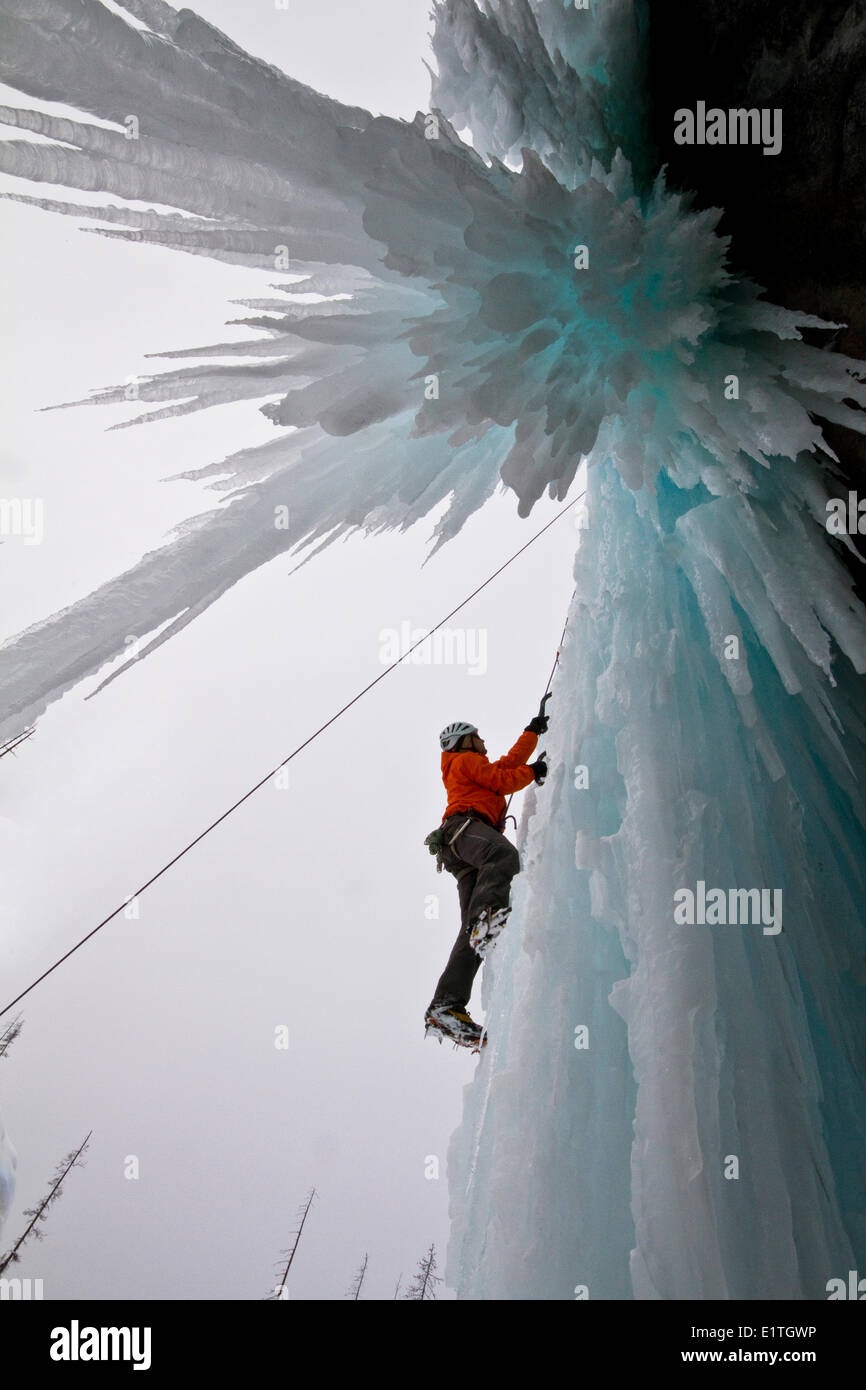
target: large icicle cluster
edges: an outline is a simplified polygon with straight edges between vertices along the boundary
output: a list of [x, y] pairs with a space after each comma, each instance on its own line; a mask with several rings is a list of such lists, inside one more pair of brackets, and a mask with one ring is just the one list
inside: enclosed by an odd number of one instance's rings
[[437, 64], [432, 83], [432, 104], [445, 111], [459, 130], [469, 129], [479, 150], [519, 167], [524, 149], [531, 148], [568, 188], [592, 173], [593, 160], [608, 168], [621, 148], [644, 178], [649, 170], [645, 133], [650, 115], [645, 71], [647, 7], [632, 0], [607, 0], [590, 14], [569, 4], [528, 5], [524, 0], [437, 0], [432, 45]]
[[[282, 398], [262, 408], [280, 429], [272, 443], [213, 463], [230, 503], [192, 521], [130, 571], [0, 650], [7, 723], [15, 727], [120, 651], [129, 630], [171, 635], [244, 574], [285, 548], [327, 542], [348, 528], [406, 527], [447, 498], [440, 545], [505, 481], [525, 515], [543, 492], [565, 497], [582, 457], [588, 457], [590, 525], [579, 555], [568, 652], [557, 681], [557, 771], [524, 833], [528, 875], [487, 984], [493, 1038], [453, 1145], [451, 1280], [466, 1297], [567, 1297], [584, 1285], [593, 1297], [814, 1297], [857, 1256], [866, 1264], [863, 1200], [853, 1163], [864, 1137], [863, 934], [863, 731], [857, 711], [857, 674], [866, 671], [863, 615], [823, 525], [834, 465], [819, 420], [863, 430], [864, 366], [802, 342], [815, 318], [767, 304], [757, 287], [730, 274], [714, 211], [697, 212], [649, 171], [642, 142], [644, 6], [619, 0], [579, 11], [556, 0], [443, 0], [435, 5], [433, 112], [402, 123], [337, 104], [247, 55], [195, 15], [152, 0], [126, 0], [137, 30], [97, 3], [4, 1], [0, 76], [20, 89], [118, 123], [135, 114], [140, 140], [90, 124], [4, 108], [3, 121], [40, 130], [51, 142], [0, 145], [0, 168], [25, 178], [112, 195], [108, 210], [35, 196], [38, 207], [99, 222], [98, 232], [263, 268], [271, 293], [245, 304], [256, 340], [162, 354], [214, 358], [212, 368], [176, 366], [140, 387], [154, 420], [235, 399]], [[785, 927], [676, 925], [674, 893], [696, 886], [782, 890]], [[291, 500], [292, 530], [274, 529], [274, 507]], [[283, 245], [295, 280], [272, 278]], [[131, 209], [131, 198], [176, 208], [177, 214]], [[121, 386], [94, 400], [122, 400]]]
[[[630, 166], [600, 136], [602, 83], [614, 112], [627, 112], [636, 64], [632, 39], [620, 50], [591, 14], [513, 1], [484, 17], [472, 6], [438, 6], [437, 57], [447, 74], [449, 48], [464, 53], [467, 23], [501, 31], [501, 56], [512, 58], [551, 31], [551, 59], [566, 86], [589, 93], [574, 109], [597, 112], [572, 130], [572, 176], [561, 184], [541, 158], [559, 132], [528, 116], [526, 163], [516, 172], [497, 161], [506, 139], [472, 110], [475, 143], [495, 150], [487, 163], [457, 138], [443, 115], [434, 136], [429, 120], [395, 121], [332, 102], [249, 56], [192, 13], [147, 0], [125, 6], [149, 30], [133, 28], [95, 1], [50, 0], [35, 19], [28, 5], [1, 0], [0, 76], [9, 83], [120, 123], [135, 114], [141, 138], [42, 113], [3, 109], [4, 122], [38, 129], [48, 140], [0, 144], [0, 168], [19, 177], [110, 194], [105, 209], [36, 197], [39, 206], [99, 223], [98, 232], [266, 269], [275, 292], [246, 306], [244, 322], [261, 333], [246, 347], [221, 343], [162, 355], [213, 357], [212, 369], [179, 366], [139, 385], [148, 420], [183, 414], [228, 400], [284, 396], [262, 408], [282, 428], [272, 443], [213, 462], [229, 502], [192, 520], [131, 570], [0, 652], [5, 729], [33, 720], [52, 699], [123, 651], [129, 630], [168, 638], [241, 577], [284, 549], [358, 527], [406, 526], [450, 498], [437, 538], [446, 541], [504, 478], [526, 511], [546, 487], [563, 497], [603, 418], [619, 420], [618, 458], [633, 487], [667, 466], [699, 475], [712, 490], [748, 487], [753, 465], [716, 458], [715, 434], [759, 461], [778, 399], [790, 402], [791, 418], [782, 451], [813, 448], [819, 433], [807, 411], [851, 422], [844, 400], [864, 398], [843, 361], [803, 347], [792, 316], [761, 303], [752, 288], [730, 283], [711, 213], [695, 214], [658, 184], [635, 197]], [[721, 373], [739, 368], [750, 387], [736, 410], [721, 400]], [[129, 199], [177, 206], [177, 215], [130, 208]], [[273, 281], [278, 248], [287, 246], [291, 273]], [[126, 382], [90, 398], [97, 403], [124, 400]], [[291, 527], [275, 529], [274, 508], [291, 502]], [[637, 33], [620, 5], [612, 33]], [[589, 247], [589, 269], [573, 267], [577, 245]], [[426, 382], [439, 376], [439, 398], [425, 401]], [[610, 56], [623, 59], [627, 81], [620, 81]]]

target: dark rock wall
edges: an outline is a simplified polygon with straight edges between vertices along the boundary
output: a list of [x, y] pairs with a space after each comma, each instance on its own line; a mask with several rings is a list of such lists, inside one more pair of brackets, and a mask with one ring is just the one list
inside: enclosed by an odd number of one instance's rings
[[[735, 266], [766, 287], [770, 300], [848, 325], [834, 337], [815, 333], [809, 338], [866, 361], [866, 0], [648, 0], [653, 136], [659, 164], [667, 163], [669, 186], [696, 192], [698, 206], [721, 206], [725, 213], [718, 230], [732, 236], [730, 259]], [[681, 146], [674, 143], [674, 113], [679, 107], [694, 109], [699, 100], [718, 107], [782, 108], [783, 144], [778, 156], [764, 155], [760, 146]], [[825, 434], [841, 460], [849, 484], [866, 497], [866, 437], [828, 425]], [[863, 594], [864, 566], [853, 566]]]

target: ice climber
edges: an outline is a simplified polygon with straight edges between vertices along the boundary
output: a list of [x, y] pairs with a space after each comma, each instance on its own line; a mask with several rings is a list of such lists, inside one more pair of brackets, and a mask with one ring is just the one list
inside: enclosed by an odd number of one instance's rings
[[463, 722], [450, 723], [440, 734], [442, 778], [449, 797], [441, 824], [425, 841], [438, 860], [437, 867], [447, 869], [457, 880], [461, 917], [461, 928], [425, 1016], [426, 1035], [445, 1036], [476, 1051], [487, 1041], [480, 1026], [471, 1019], [467, 1007], [475, 975], [504, 925], [510, 910], [510, 883], [521, 867], [517, 850], [505, 836], [506, 795], [543, 781], [548, 769], [543, 754], [532, 764], [527, 761], [549, 724], [544, 708], [549, 695], [545, 695], [538, 712], [506, 755], [493, 762], [487, 761], [485, 744], [474, 725]]

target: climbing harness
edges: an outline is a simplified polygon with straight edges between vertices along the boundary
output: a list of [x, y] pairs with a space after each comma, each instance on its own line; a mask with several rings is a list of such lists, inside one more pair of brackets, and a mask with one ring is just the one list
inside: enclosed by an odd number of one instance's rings
[[446, 822], [440, 825], [425, 838], [424, 843], [428, 848], [431, 855], [435, 855], [437, 860], [437, 872], [442, 872], [443, 866], [443, 855], [446, 847], [451, 847], [462, 832], [470, 822], [472, 818], [471, 812], [455, 832], [450, 839], [446, 839]]

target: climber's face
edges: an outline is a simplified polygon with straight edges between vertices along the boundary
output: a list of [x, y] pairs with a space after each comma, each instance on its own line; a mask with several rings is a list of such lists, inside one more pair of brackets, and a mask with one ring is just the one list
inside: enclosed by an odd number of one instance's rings
[[483, 755], [486, 755], [486, 746], [483, 739], [477, 733], [470, 736], [469, 747], [474, 751]]

